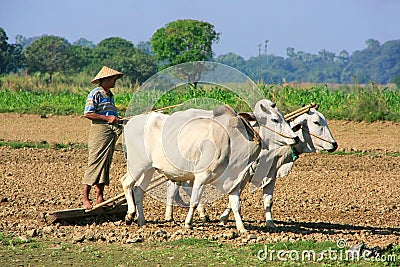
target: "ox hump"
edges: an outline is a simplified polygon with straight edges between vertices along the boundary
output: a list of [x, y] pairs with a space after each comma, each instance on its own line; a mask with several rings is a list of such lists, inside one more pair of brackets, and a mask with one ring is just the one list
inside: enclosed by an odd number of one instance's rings
[[213, 111], [213, 116], [216, 117], [218, 117], [227, 114], [233, 117], [236, 117], [237, 115], [236, 111], [231, 107], [228, 105], [223, 105], [216, 107]]

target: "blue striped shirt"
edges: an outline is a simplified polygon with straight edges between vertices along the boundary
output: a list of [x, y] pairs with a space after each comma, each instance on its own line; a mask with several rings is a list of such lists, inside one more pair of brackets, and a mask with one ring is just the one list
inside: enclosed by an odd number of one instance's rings
[[108, 116], [118, 116], [118, 111], [115, 105], [113, 95], [111, 91], [107, 94], [105, 90], [101, 87], [97, 87], [90, 92], [87, 98], [85, 107], [84, 112], [84, 114], [93, 113], [95, 113]]

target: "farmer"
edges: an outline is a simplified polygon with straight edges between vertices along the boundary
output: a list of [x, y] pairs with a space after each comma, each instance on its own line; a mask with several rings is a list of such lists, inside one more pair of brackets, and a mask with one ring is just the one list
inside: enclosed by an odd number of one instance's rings
[[95, 205], [99, 204], [104, 201], [103, 194], [104, 190], [104, 186], [109, 184], [109, 177], [110, 167], [115, 147], [116, 142], [122, 131], [122, 120], [118, 115], [118, 111], [114, 103], [113, 93], [109, 89], [114, 88], [116, 80], [122, 77], [123, 73], [114, 70], [105, 66], [104, 65], [100, 71], [91, 82], [93, 84], [99, 84], [99, 86], [92, 90], [87, 97], [86, 104], [84, 111], [84, 117], [91, 120], [91, 125], [88, 143], [89, 147], [88, 164], [83, 180], [83, 205], [85, 209], [91, 209], [93, 206], [89, 198], [90, 191], [92, 186], [96, 186], [97, 191]]

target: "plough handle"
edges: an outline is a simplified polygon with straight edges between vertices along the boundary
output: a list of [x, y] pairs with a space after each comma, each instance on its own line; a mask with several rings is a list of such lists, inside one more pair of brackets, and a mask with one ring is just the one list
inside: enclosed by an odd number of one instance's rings
[[123, 197], [125, 197], [125, 193], [122, 193], [118, 195], [103, 202], [94, 206], [90, 209], [85, 210], [85, 213], [88, 213], [102, 207]]

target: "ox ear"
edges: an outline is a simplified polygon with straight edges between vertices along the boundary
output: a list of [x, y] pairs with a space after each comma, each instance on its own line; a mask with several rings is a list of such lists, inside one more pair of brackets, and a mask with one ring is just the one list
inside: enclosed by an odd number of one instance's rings
[[293, 132], [295, 132], [299, 131], [302, 127], [303, 123], [307, 122], [306, 121], [306, 119], [304, 115], [305, 114], [301, 115], [291, 122], [290, 123], [291, 129], [292, 127]]
[[268, 114], [272, 114], [271, 113], [268, 107], [264, 106], [261, 102], [260, 105], [260, 107], [262, 111]]
[[315, 114], [319, 107], [319, 105], [315, 106], [317, 107], [311, 108], [309, 109], [307, 113], [307, 114], [311, 115]]

